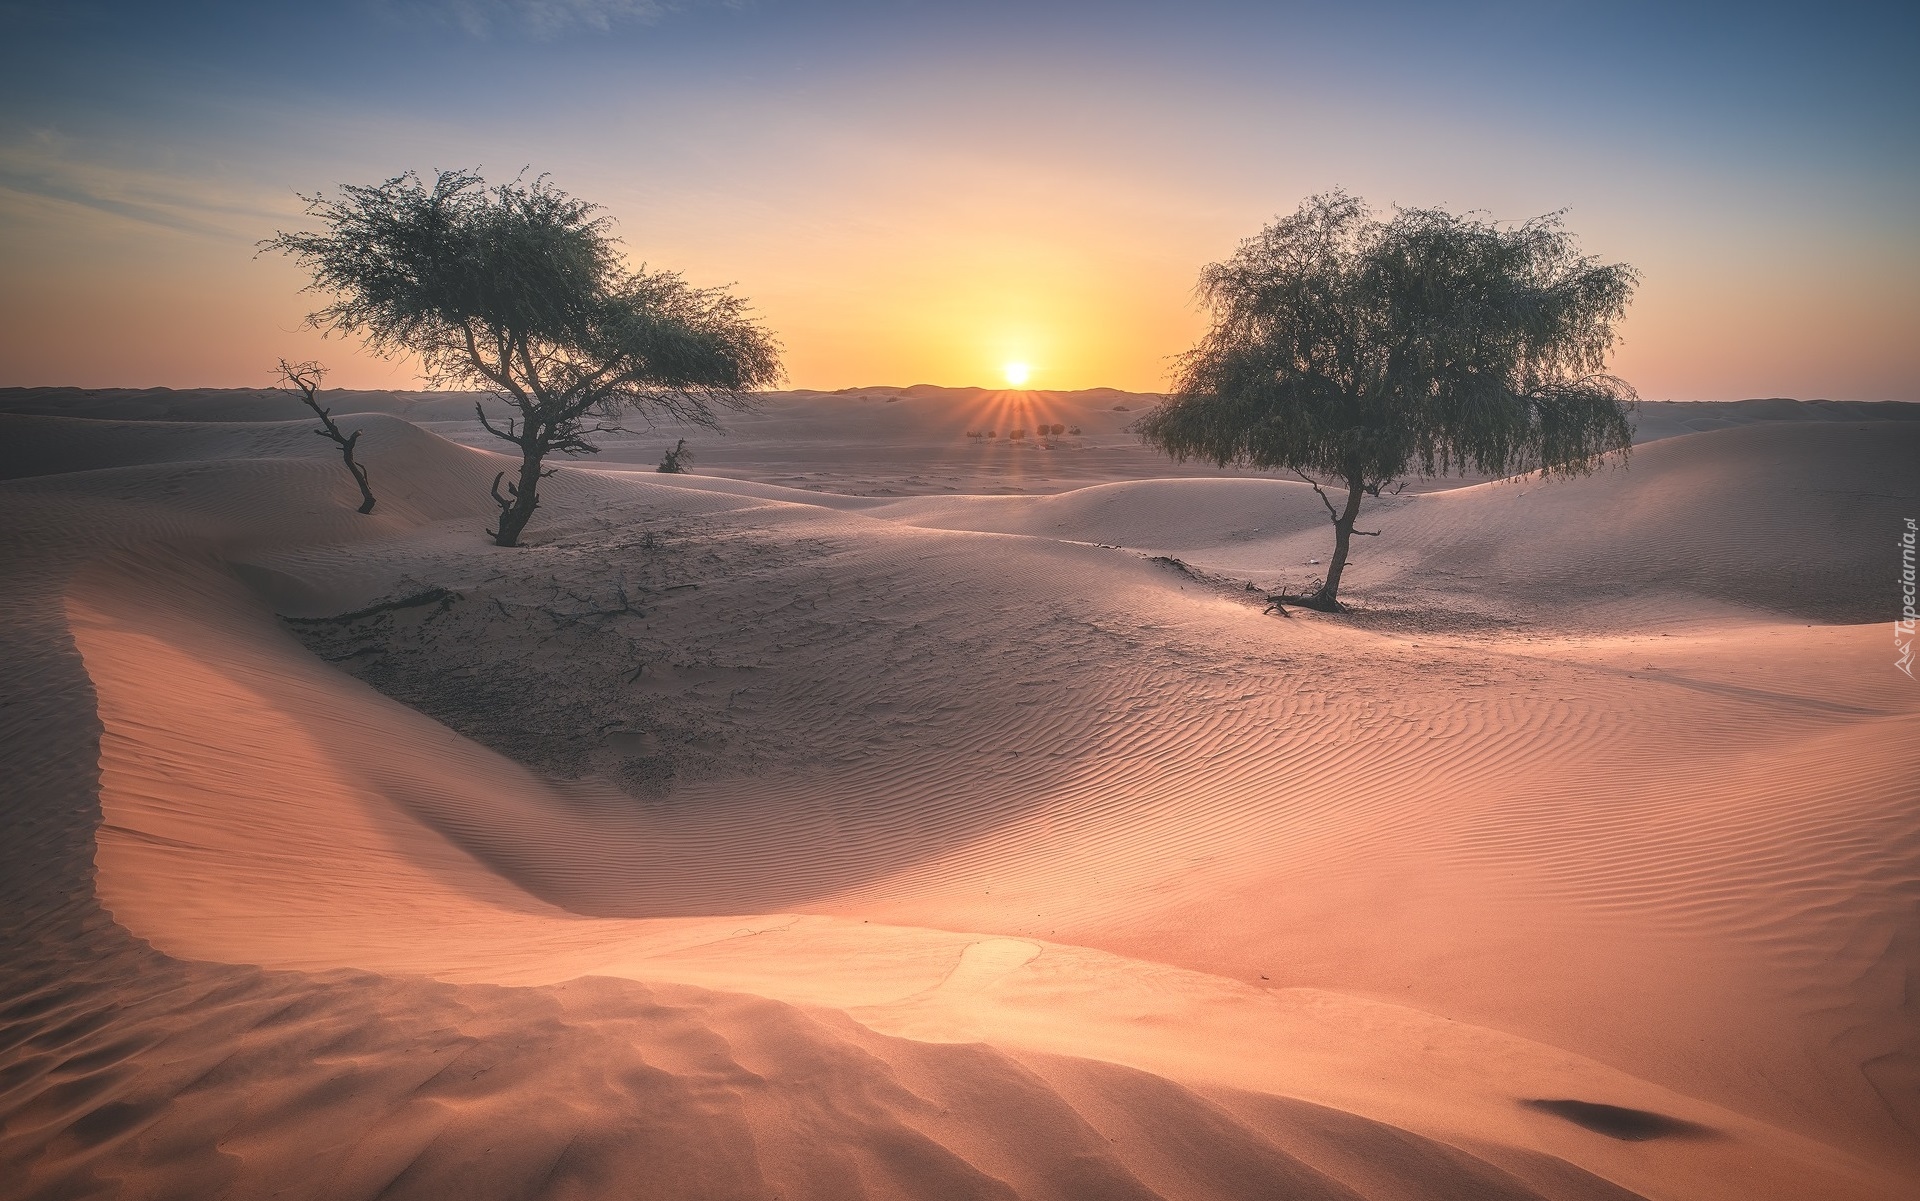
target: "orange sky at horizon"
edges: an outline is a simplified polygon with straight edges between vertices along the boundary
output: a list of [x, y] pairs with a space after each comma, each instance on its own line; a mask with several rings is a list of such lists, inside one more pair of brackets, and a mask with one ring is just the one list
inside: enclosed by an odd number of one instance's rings
[[[783, 344], [788, 387], [818, 389], [926, 384], [1003, 388], [1007, 362], [1028, 363], [1032, 389], [1114, 388], [1147, 393], [1163, 388], [1171, 360], [1205, 328], [1191, 291], [1200, 264], [1223, 256], [1271, 214], [1201, 214], [1164, 245], [1143, 246], [1123, 212], [1079, 209], [1078, 220], [979, 207], [958, 224], [935, 212], [920, 229], [909, 218], [850, 220], [858, 234], [784, 247], [737, 226], [673, 227], [652, 263], [680, 267], [695, 284], [731, 281]], [[409, 389], [425, 386], [411, 362], [375, 358], [349, 339], [323, 339], [300, 324], [316, 298], [300, 293], [305, 278], [287, 261], [254, 257], [251, 237], [154, 227], [120, 217], [46, 203], [30, 214], [42, 228], [26, 253], [12, 253], [14, 277], [37, 276], [33, 289], [9, 288], [0, 301], [6, 336], [0, 386], [245, 387], [267, 384], [277, 358], [315, 358], [329, 365], [332, 387]], [[1791, 308], [1740, 274], [1675, 279], [1644, 267], [1648, 277], [1628, 315], [1614, 368], [1649, 398], [1726, 399], [1760, 395], [1832, 396], [1837, 399], [1914, 399], [1890, 394], [1855, 395], [1818, 383], [1836, 359], [1869, 362], [1903, 341], [1904, 297], [1851, 291]], [[248, 235], [299, 222], [298, 210], [284, 203], [274, 224], [256, 219]]]
[[[715, 227], [648, 256], [647, 266], [681, 270], [696, 285], [731, 282], [781, 342], [789, 387], [822, 389], [923, 383], [1004, 388], [1007, 363], [1030, 365], [1030, 388], [1156, 390], [1164, 380], [1168, 360], [1202, 329], [1203, 317], [1189, 302], [1192, 268], [1174, 256], [1105, 262], [1086, 228], [1069, 237], [1014, 212], [975, 210], [968, 226], [943, 225], [930, 237], [905, 225], [877, 238], [869, 220], [857, 242], [821, 253], [817, 242], [796, 253]], [[18, 291], [0, 298], [0, 318], [13, 333], [1, 385], [248, 386], [267, 383], [278, 357], [319, 359], [330, 367], [329, 386], [408, 389], [423, 385], [412, 362], [375, 358], [350, 339], [322, 337], [300, 323], [317, 298], [300, 292], [305, 278], [287, 261], [254, 257], [250, 242], [192, 231], [158, 230], [108, 215], [47, 207], [38, 248], [42, 274], [32, 304]], [[145, 279], [86, 266], [89, 257], [115, 266], [144, 259]], [[261, 231], [300, 223], [300, 212], [287, 205], [276, 226]], [[824, 277], [821, 259], [830, 259], [837, 275]]]
[[[1834, 33], [1821, 100], [1847, 123], [1811, 119], [1810, 98], [1754, 83], [1752, 46], [1715, 60], [1713, 77], [1676, 74], [1667, 55], [1723, 53], [1713, 21], [1679, 41], [1649, 41], [1646, 21], [1622, 11], [1561, 40], [1600, 63], [1641, 72], [1646, 93], [1594, 92], [1543, 109], [1461, 63], [1510, 66], [1524, 61], [1417, 6], [1313, 16], [1236, 3], [1127, 9], [921, 7], [892, 13], [708, 6], [600, 32], [457, 31], [432, 22], [246, 8], [251, 25], [128, 9], [116, 25], [49, 15], [33, 55], [19, 48], [0, 121], [0, 386], [264, 387], [280, 358], [322, 360], [342, 388], [420, 388], [415, 368], [301, 327], [316, 298], [292, 262], [255, 253], [258, 240], [306, 224], [296, 193], [463, 165], [499, 180], [529, 165], [612, 216], [630, 261], [741, 294], [783, 345], [789, 387], [1005, 386], [1007, 362], [1029, 364], [1031, 389], [1157, 391], [1205, 326], [1192, 293], [1199, 271], [1310, 194], [1341, 186], [1378, 207], [1431, 205], [1519, 220], [1560, 209], [1585, 251], [1643, 274], [1611, 368], [1650, 399], [1920, 399], [1920, 238], [1896, 108], [1851, 103], [1907, 85], [1853, 69], [1857, 42]], [[337, 71], [288, 82], [248, 48], [285, 44], [292, 31], [333, 53]], [[1795, 22], [1768, 33], [1782, 62], [1805, 59], [1810, 33]], [[120, 76], [94, 66], [115, 42], [127, 43]], [[505, 70], [526, 72], [517, 91], [488, 82]]]

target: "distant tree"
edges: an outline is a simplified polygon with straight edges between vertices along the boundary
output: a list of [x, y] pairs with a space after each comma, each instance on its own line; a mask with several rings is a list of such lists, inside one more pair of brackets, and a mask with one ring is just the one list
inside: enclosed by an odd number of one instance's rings
[[355, 450], [361, 431], [357, 429], [345, 435], [330, 416], [330, 409], [322, 407], [316, 397], [327, 370], [315, 360], [293, 363], [281, 358], [277, 366], [278, 387], [280, 391], [296, 396], [321, 420], [322, 428], [313, 432], [334, 442], [340, 449], [347, 469], [355, 481], [363, 498], [358, 513], [369, 514], [375, 509], [376, 499], [370, 488], [367, 470], [355, 459]]
[[685, 473], [687, 464], [692, 460], [692, 452], [687, 449], [685, 438], [677, 440], [676, 446], [666, 451], [662, 461], [657, 469], [657, 473]]
[[377, 353], [413, 352], [436, 384], [487, 390], [515, 412], [499, 427], [476, 405], [482, 426], [519, 449], [522, 465], [502, 496], [502, 471], [492, 485], [499, 523], [489, 533], [500, 546], [514, 546], [539, 503], [538, 482], [554, 473], [543, 465], [550, 452], [596, 453], [590, 435], [617, 431], [622, 413], [635, 412], [717, 429], [716, 407], [746, 408], [752, 392], [780, 378], [777, 344], [749, 315], [744, 302], [720, 289], [693, 289], [675, 273], [626, 270], [604, 215], [540, 178], [492, 187], [471, 171], [442, 171], [430, 187], [411, 172], [372, 186], [343, 186], [337, 197], [303, 197], [320, 230], [277, 234], [261, 247], [290, 255], [313, 274], [311, 289], [334, 297], [308, 320], [316, 328], [359, 335]]
[[[1169, 397], [1134, 424], [1143, 441], [1175, 457], [1293, 472], [1315, 488], [1335, 527], [1335, 546], [1324, 581], [1314, 593], [1281, 599], [1334, 612], [1352, 535], [1379, 533], [1353, 528], [1363, 500], [1415, 471], [1424, 476], [1471, 469], [1491, 475], [1585, 473], [1606, 453], [1628, 451], [1633, 390], [1604, 367], [1638, 276], [1632, 268], [1583, 257], [1555, 213], [1516, 225], [1436, 210], [1408, 209], [1378, 220], [1361, 201], [1338, 191], [1311, 198], [1201, 274], [1197, 292], [1210, 311], [1210, 329], [1178, 362]], [[1322, 482], [1339, 484], [1346, 493], [1337, 507]]]

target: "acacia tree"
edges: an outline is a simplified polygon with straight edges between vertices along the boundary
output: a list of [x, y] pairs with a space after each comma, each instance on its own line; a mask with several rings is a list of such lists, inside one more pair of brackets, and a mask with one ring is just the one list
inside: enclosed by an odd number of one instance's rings
[[1338, 592], [1353, 536], [1379, 533], [1354, 528], [1364, 499], [1409, 476], [1473, 470], [1492, 475], [1585, 473], [1604, 455], [1630, 447], [1633, 389], [1604, 368], [1638, 276], [1632, 268], [1583, 256], [1555, 213], [1515, 225], [1437, 210], [1408, 209], [1382, 221], [1357, 199], [1338, 191], [1310, 198], [1201, 274], [1197, 292], [1210, 314], [1210, 329], [1177, 363], [1169, 397], [1134, 426], [1145, 442], [1177, 458], [1292, 472], [1315, 488], [1335, 528], [1335, 545], [1324, 582], [1312, 594], [1279, 598], [1326, 611], [1340, 611]]
[[307, 319], [315, 328], [360, 336], [377, 354], [415, 353], [434, 384], [487, 391], [514, 411], [500, 426], [476, 403], [482, 426], [518, 448], [522, 464], [502, 495], [503, 471], [492, 482], [499, 523], [489, 533], [500, 546], [514, 546], [539, 503], [539, 482], [554, 472], [543, 463], [552, 452], [595, 453], [592, 434], [618, 431], [620, 416], [628, 412], [718, 428], [716, 408], [746, 408], [751, 392], [779, 379], [778, 345], [748, 314], [745, 302], [721, 289], [691, 288], [677, 273], [625, 269], [605, 215], [540, 178], [490, 187], [472, 171], [441, 171], [431, 186], [411, 172], [372, 186], [343, 186], [336, 197], [302, 196], [321, 229], [277, 234], [261, 247], [290, 255], [313, 274], [311, 289], [334, 299]]
[[344, 434], [330, 415], [330, 410], [319, 403], [318, 391], [327, 369], [316, 361], [290, 362], [282, 358], [276, 367], [280, 390], [297, 396], [320, 420], [322, 428], [312, 432], [334, 442], [341, 452], [346, 467], [358, 486], [363, 500], [357, 512], [364, 515], [372, 512], [376, 504], [366, 468], [356, 460], [355, 451], [361, 432], [358, 428], [350, 435]]

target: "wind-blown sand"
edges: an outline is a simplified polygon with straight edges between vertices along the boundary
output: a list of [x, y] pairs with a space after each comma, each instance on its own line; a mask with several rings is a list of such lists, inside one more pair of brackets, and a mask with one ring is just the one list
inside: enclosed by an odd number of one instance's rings
[[[869, 389], [776, 398], [678, 478], [637, 470], [683, 430], [640, 435], [556, 476], [523, 550], [488, 545], [485, 484], [505, 461], [472, 446], [460, 398], [362, 396], [356, 418], [380, 507], [367, 518], [328, 444], [231, 394], [0, 395], [6, 674], [1, 683], [0, 1175], [9, 1196], [459, 1197], [1900, 1198], [1920, 1184], [1920, 691], [1891, 665], [1898, 524], [1920, 512], [1920, 427], [1905, 407], [1650, 406], [1628, 471], [1412, 491], [1370, 507], [1345, 617], [1262, 614], [1260, 588], [1310, 577], [1330, 538], [1320, 502], [1303, 483], [1167, 466], [1126, 441], [1143, 397]], [[1018, 448], [965, 436], [1047, 416], [1084, 432]]]

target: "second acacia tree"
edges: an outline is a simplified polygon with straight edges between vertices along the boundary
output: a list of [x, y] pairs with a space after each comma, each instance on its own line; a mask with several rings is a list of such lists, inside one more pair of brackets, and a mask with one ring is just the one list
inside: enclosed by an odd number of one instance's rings
[[313, 274], [313, 288], [333, 299], [309, 319], [318, 328], [359, 335], [378, 353], [413, 353], [437, 385], [489, 391], [512, 411], [499, 422], [478, 411], [485, 429], [519, 448], [520, 468], [496, 476], [491, 494], [500, 512], [491, 535], [500, 546], [515, 546], [537, 507], [548, 454], [594, 452], [591, 435], [613, 431], [627, 412], [715, 428], [721, 408], [739, 408], [780, 376], [778, 347], [738, 298], [721, 289], [694, 288], [675, 273], [626, 269], [605, 216], [541, 178], [490, 187], [474, 172], [445, 171], [430, 185], [411, 172], [372, 186], [344, 186], [336, 197], [305, 197], [320, 229], [278, 234], [263, 245], [291, 255]]
[[1403, 477], [1472, 470], [1498, 476], [1528, 472], [1575, 474], [1589, 470], [1598, 457], [1630, 447], [1633, 390], [1605, 367], [1637, 278], [1632, 268], [1584, 257], [1555, 214], [1514, 225], [1437, 210], [1406, 209], [1379, 220], [1357, 199], [1337, 192], [1311, 198], [1202, 273], [1198, 292], [1212, 314], [1209, 331], [1178, 363], [1170, 397], [1135, 427], [1144, 440], [1174, 456], [1294, 472], [1316, 489], [1334, 526], [1335, 543], [1324, 582], [1311, 594], [1279, 598], [1334, 612], [1353, 535], [1363, 500]]

